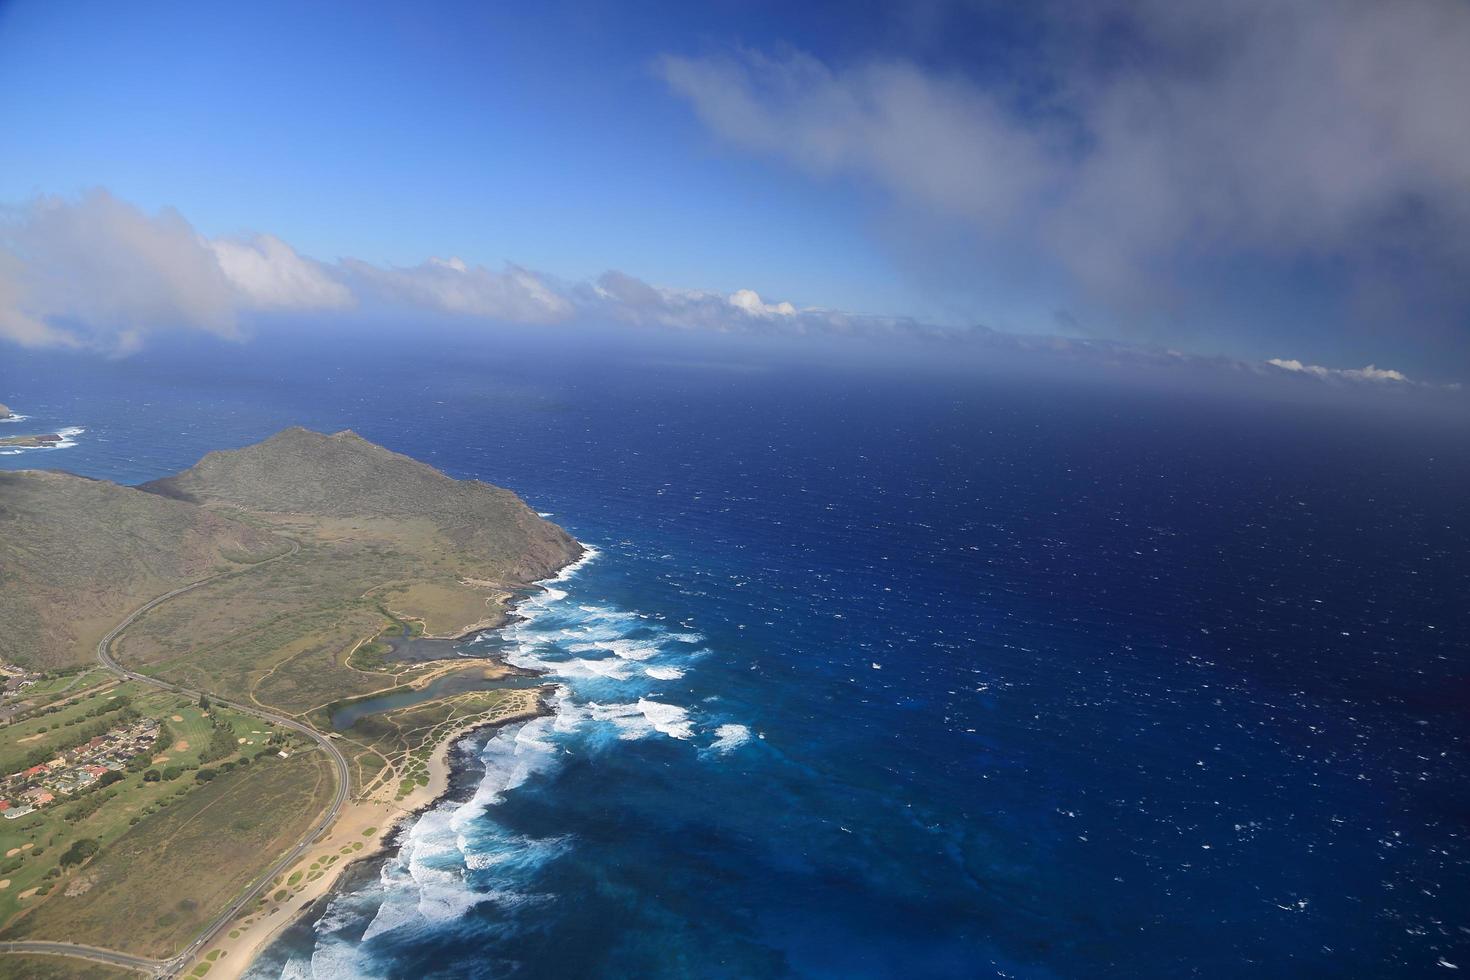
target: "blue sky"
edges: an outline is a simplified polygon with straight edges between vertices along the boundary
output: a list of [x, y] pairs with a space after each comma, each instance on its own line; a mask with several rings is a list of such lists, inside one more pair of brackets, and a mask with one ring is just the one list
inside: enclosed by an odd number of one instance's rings
[[454, 254], [492, 263], [507, 259], [575, 279], [622, 267], [667, 285], [731, 289], [755, 283], [787, 297], [907, 313], [906, 292], [847, 195], [716, 150], [697, 122], [652, 73], [653, 58], [677, 42], [662, 16], [631, 17], [591, 8], [468, 4], [409, 10], [405, 5], [101, 4], [65, 10], [46, 4], [11, 6], [1, 30], [0, 87], [26, 96], [0, 101], [0, 128], [8, 134], [0, 197], [11, 202], [39, 193], [73, 193], [99, 185], [147, 209], [174, 205], [207, 235], [266, 229], [311, 255], [410, 264], [430, 255]]
[[[414, 303], [482, 270], [473, 312], [508, 316], [491, 298], [523, 287], [496, 277], [513, 262], [586, 311], [576, 294], [612, 269], [667, 291], [758, 292], [762, 301], [962, 327], [1118, 341], [1259, 360], [1273, 357], [1345, 367], [1387, 363], [1450, 380], [1470, 372], [1470, 255], [1470, 123], [1459, 106], [1470, 7], [1456, 0], [1305, 3], [1286, 16], [1262, 0], [1240, 0], [1191, 11], [1157, 0], [1079, 7], [1054, 3], [778, 4], [386, 4], [12, 3], [0, 7], [0, 201], [12, 207], [10, 294], [33, 343], [106, 333], [93, 319], [133, 320], [128, 343], [143, 335], [140, 317], [175, 308], [161, 299], [111, 312], [101, 297], [84, 309], [50, 300], [71, 246], [29, 227], [38, 199], [78, 210], [74, 236], [104, 224], [84, 204], [95, 190], [151, 221], [169, 207], [207, 240], [269, 235], [353, 292]], [[426, 269], [433, 289], [390, 272], [417, 268], [432, 256], [463, 263]], [[119, 247], [148, 251], [146, 230], [124, 233]]]

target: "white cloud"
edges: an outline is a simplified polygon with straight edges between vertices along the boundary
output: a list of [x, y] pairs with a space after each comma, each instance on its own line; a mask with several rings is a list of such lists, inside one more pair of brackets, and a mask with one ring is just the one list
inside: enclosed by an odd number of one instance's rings
[[82, 347], [117, 352], [132, 351], [158, 330], [191, 329], [235, 337], [245, 315], [261, 312], [341, 310], [356, 305], [361, 298], [443, 312], [532, 323], [560, 322], [573, 314], [574, 305], [542, 276], [512, 264], [499, 273], [455, 259], [432, 259], [414, 268], [385, 268], [352, 259], [330, 265], [303, 256], [283, 240], [268, 234], [208, 239], [172, 208], [150, 214], [99, 189], [76, 200], [49, 196], [0, 213], [0, 338], [29, 347]]
[[353, 297], [322, 265], [302, 257], [281, 240], [265, 235], [246, 240], [208, 240], [176, 211], [166, 208], [152, 215], [99, 189], [77, 200], [48, 196], [5, 211], [0, 228], [0, 337], [28, 346], [88, 347], [125, 353], [143, 343], [149, 334], [164, 329], [196, 329], [234, 337], [242, 313], [254, 310], [323, 309], [349, 305]]
[[764, 317], [794, 317], [797, 312], [794, 306], [788, 301], [772, 304], [765, 303], [757, 292], [749, 289], [740, 289], [728, 297], [729, 304], [753, 316]]
[[523, 267], [508, 264], [499, 272], [480, 265], [469, 265], [459, 258], [441, 259], [434, 257], [413, 268], [381, 267], [357, 260], [347, 260], [342, 264], [361, 290], [391, 304], [431, 309], [448, 313], [535, 324], [557, 323], [568, 319], [574, 312], [574, 306], [545, 278]]
[[[1170, 300], [1213, 269], [1227, 279], [1234, 255], [1347, 261], [1362, 295], [1408, 290], [1470, 297], [1470, 128], [1464, 121], [1464, 96], [1470, 89], [1470, 6], [1458, 0], [1329, 0], [1284, 4], [1268, 0], [1234, 0], [1221, 4], [1179, 4], [1173, 0], [1105, 0], [1097, 5], [1040, 4], [1045, 40], [1028, 63], [966, 77], [895, 59], [828, 65], [800, 52], [662, 58], [658, 72], [715, 135], [737, 148], [781, 159], [814, 174], [854, 177], [884, 189], [908, 212], [962, 225], [1002, 250], [1024, 248], [1039, 261], [1054, 262], [1092, 295], [1126, 307]], [[1412, 259], [1384, 262], [1386, 252]]]
[[930, 77], [916, 67], [900, 63], [874, 63], [839, 72], [802, 53], [777, 57], [746, 51], [738, 58], [663, 58], [659, 69], [673, 90], [688, 100], [708, 127], [742, 148], [784, 156], [818, 174], [848, 172], [875, 177], [908, 199], [978, 220], [1002, 220], [1055, 179], [1058, 165], [1047, 149], [1047, 137], [1018, 123], [995, 98], [961, 82]]
[[26, 347], [63, 347], [76, 345], [70, 334], [52, 327], [23, 309], [23, 291], [19, 276], [24, 272], [12, 257], [0, 251], [0, 340], [8, 340]]
[[99, 190], [75, 202], [45, 197], [22, 209], [8, 211], [0, 228], [0, 247], [6, 284], [0, 290], [0, 328], [8, 338], [32, 345], [96, 346], [125, 350], [136, 346], [149, 329], [184, 324], [228, 336], [235, 328], [235, 292], [206, 243], [178, 213], [168, 208], [152, 216]]
[[1267, 364], [1288, 372], [1311, 375], [1323, 379], [1339, 379], [1385, 383], [1417, 384], [1400, 371], [1392, 369], [1381, 369], [1372, 364], [1360, 369], [1339, 369], [1304, 363], [1300, 360], [1272, 358], [1267, 360]]
[[1040, 356], [1100, 369], [1112, 367], [1170, 369], [1208, 368], [1266, 376], [1286, 372], [1330, 380], [1427, 387], [1387, 368], [1333, 369], [1288, 358], [1249, 364], [1091, 339], [1003, 334], [980, 327], [941, 327], [908, 318], [870, 315], [767, 299], [749, 287], [725, 292], [659, 287], [614, 270], [591, 282], [567, 284], [511, 263], [497, 271], [457, 258], [431, 258], [414, 267], [385, 267], [351, 259], [328, 265], [302, 255], [285, 242], [267, 234], [211, 240], [197, 233], [181, 215], [169, 209], [152, 216], [99, 190], [75, 202], [50, 197], [8, 212], [0, 233], [0, 339], [27, 346], [87, 348], [126, 353], [160, 329], [199, 329], [230, 337], [251, 312], [333, 311], [356, 306], [430, 311], [477, 319], [527, 324], [618, 323], [683, 331], [937, 341], [982, 357]]
[[226, 278], [242, 295], [249, 306], [259, 309], [337, 309], [351, 306], [354, 299], [349, 289], [330, 275], [329, 269], [314, 261], [302, 257], [288, 244], [271, 235], [257, 235], [248, 240], [215, 239], [209, 246]]
[[591, 317], [602, 317], [645, 326], [660, 326], [683, 330], [706, 330], [730, 333], [763, 333], [797, 335], [901, 336], [930, 336], [974, 333], [971, 329], [954, 330], [935, 327], [910, 319], [845, 312], [817, 307], [797, 307], [788, 301], [766, 302], [756, 291], [746, 288], [727, 294], [713, 291], [672, 289], [654, 286], [621, 272], [611, 271], [575, 294], [584, 313]]

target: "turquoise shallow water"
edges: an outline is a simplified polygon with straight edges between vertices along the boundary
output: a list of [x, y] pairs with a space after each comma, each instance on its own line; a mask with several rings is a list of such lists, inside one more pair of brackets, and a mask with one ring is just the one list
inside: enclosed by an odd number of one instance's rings
[[1173, 396], [1035, 379], [896, 376], [877, 368], [735, 366], [594, 351], [551, 361], [534, 346], [488, 356], [474, 349], [325, 351], [303, 343], [241, 349], [227, 362], [196, 349], [107, 364], [34, 356], [4, 366], [3, 400], [46, 425], [84, 427], [73, 448], [0, 459], [5, 468], [42, 459], [100, 476], [143, 481], [293, 423], [358, 432], [452, 472], [508, 485], [596, 549], [596, 556], [526, 605], [527, 619], [498, 639], [558, 684], [557, 715], [471, 740], [460, 749], [457, 794], [405, 828], [389, 858], [363, 872], [261, 960], [254, 976], [534, 977], [1419, 976], [1470, 964], [1465, 693], [1470, 619], [1470, 468], [1463, 428], [1332, 410]]

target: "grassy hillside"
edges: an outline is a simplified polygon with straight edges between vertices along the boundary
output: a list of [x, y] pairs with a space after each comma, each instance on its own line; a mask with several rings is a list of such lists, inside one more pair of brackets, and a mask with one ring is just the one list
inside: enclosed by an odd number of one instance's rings
[[58, 472], [26, 471], [0, 474], [0, 625], [0, 660], [40, 667], [59, 667], [88, 661], [100, 637], [136, 606], [158, 594], [244, 562], [253, 562], [286, 550], [287, 543], [272, 534], [199, 507], [132, 488]]
[[[258, 628], [274, 616], [320, 614], [343, 625], [354, 644], [364, 617], [342, 614], [344, 605], [375, 589], [369, 609], [381, 603], [427, 623], [432, 631], [450, 633], [498, 622], [508, 589], [546, 576], [581, 550], [563, 530], [541, 519], [511, 492], [476, 481], [456, 481], [423, 464], [345, 432], [329, 436], [294, 427], [252, 447], [208, 454], [197, 466], [138, 489], [46, 470], [0, 474], [0, 624], [0, 659], [40, 668], [85, 663], [102, 635], [131, 610], [153, 596], [227, 569], [282, 553], [285, 533], [308, 544], [303, 560], [291, 562], [279, 589], [239, 615]], [[237, 668], [248, 672], [259, 661], [247, 651]], [[190, 638], [219, 637], [194, 628]], [[193, 604], [206, 616], [208, 604]]]
[[428, 466], [344, 432], [329, 436], [292, 428], [255, 446], [210, 454], [188, 472], [144, 486], [151, 493], [285, 534], [301, 544], [298, 553], [240, 579], [226, 579], [170, 601], [132, 625], [117, 647], [121, 660], [175, 682], [294, 714], [393, 684], [394, 678], [350, 665], [351, 652], [397, 618], [421, 622], [431, 634], [452, 635], [502, 622], [511, 589], [546, 575], [575, 557], [581, 549], [565, 532], [540, 518], [510, 492], [475, 481], [456, 481]]
[[298, 427], [286, 430], [258, 444], [236, 450], [212, 452], [184, 473], [143, 486], [154, 493], [215, 507], [232, 505], [245, 511], [311, 515], [318, 518], [373, 518], [426, 521], [465, 565], [465, 571], [520, 584], [542, 578], [574, 556], [578, 547], [564, 531], [538, 517], [512, 492], [480, 482], [455, 480], [429, 466], [374, 444], [347, 430], [327, 436]]

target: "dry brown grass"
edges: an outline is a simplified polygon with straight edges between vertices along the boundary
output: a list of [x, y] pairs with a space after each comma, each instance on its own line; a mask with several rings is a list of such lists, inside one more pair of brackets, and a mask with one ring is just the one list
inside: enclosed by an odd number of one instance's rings
[[53, 939], [90, 944], [150, 957], [168, 957], [183, 947], [264, 868], [268, 856], [277, 855], [299, 840], [329, 801], [333, 785], [331, 767], [319, 749], [301, 751], [284, 760], [272, 757], [217, 777], [173, 805], [145, 819], [109, 846], [80, 872], [92, 878], [91, 888], [70, 897], [58, 889], [7, 930], [7, 938]]

